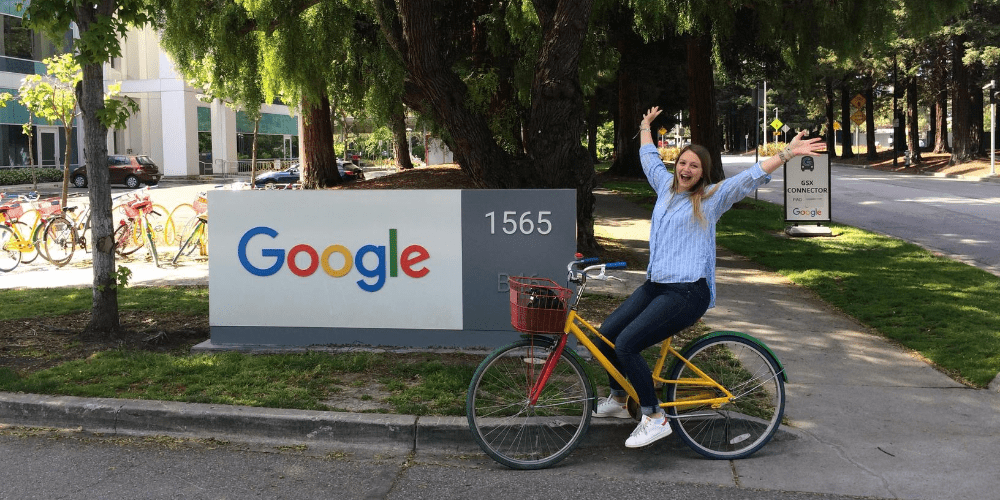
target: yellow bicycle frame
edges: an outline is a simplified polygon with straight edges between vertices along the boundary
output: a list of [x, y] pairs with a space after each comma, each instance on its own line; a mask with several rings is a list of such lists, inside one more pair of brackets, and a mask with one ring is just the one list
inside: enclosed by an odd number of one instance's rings
[[[705, 387], [709, 389], [700, 394], [688, 395], [678, 401], [659, 403], [662, 408], [699, 405], [709, 405], [715, 409], [735, 399], [733, 394], [690, 362], [672, 346], [672, 336], [662, 343], [659, 357], [652, 370], [654, 382], [687, 387]], [[639, 402], [638, 395], [633, 387], [600, 351], [596, 345], [580, 326], [609, 346], [614, 347], [613, 343], [605, 337], [583, 318], [579, 316], [574, 308], [569, 311], [564, 329], [564, 334], [570, 334], [593, 355], [600, 364], [621, 386], [634, 401]], [[662, 375], [668, 355], [682, 362], [698, 376], [697, 378], [684, 378], [675, 380], [665, 379]], [[716, 396], [720, 392], [724, 395]]]

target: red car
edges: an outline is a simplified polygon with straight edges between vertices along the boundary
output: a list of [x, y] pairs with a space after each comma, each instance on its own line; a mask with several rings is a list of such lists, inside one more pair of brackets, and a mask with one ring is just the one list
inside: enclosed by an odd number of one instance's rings
[[[109, 175], [111, 184], [124, 184], [131, 189], [138, 188], [141, 183], [152, 186], [157, 184], [162, 176], [162, 173], [157, 165], [146, 155], [108, 155]], [[84, 188], [89, 184], [85, 165], [81, 165], [71, 172], [70, 180], [75, 187]]]

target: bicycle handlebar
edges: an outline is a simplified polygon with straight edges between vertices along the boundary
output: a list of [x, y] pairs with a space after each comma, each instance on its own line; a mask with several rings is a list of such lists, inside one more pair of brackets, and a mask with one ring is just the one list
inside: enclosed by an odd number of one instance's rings
[[[567, 267], [568, 275], [567, 281], [575, 283], [585, 283], [587, 279], [595, 279], [603, 281], [611, 279], [622, 281], [622, 279], [615, 276], [607, 275], [605, 271], [611, 269], [624, 269], [628, 265], [623, 261], [608, 263], [600, 263], [600, 259], [595, 257], [588, 258], [584, 258], [579, 254], [577, 254], [577, 259], [569, 263]], [[600, 270], [596, 275], [590, 272]]]

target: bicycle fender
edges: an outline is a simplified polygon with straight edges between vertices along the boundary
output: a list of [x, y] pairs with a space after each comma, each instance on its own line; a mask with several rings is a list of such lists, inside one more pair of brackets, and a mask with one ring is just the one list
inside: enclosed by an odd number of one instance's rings
[[782, 375], [784, 382], [788, 382], [787, 372], [780, 360], [771, 349], [770, 347], [758, 339], [746, 333], [734, 331], [714, 331], [701, 336], [694, 339], [687, 344], [679, 352], [683, 353], [691, 346], [703, 340], [724, 336], [737, 336], [752, 342], [765, 350], [770, 355], [777, 365], [779, 371]]

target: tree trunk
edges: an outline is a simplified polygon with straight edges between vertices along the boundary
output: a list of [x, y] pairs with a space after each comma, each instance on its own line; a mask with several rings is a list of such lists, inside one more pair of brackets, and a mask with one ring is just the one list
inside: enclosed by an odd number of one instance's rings
[[841, 157], [846, 159], [855, 157], [856, 156], [853, 150], [853, 137], [851, 131], [852, 122], [850, 118], [851, 114], [851, 109], [850, 100], [852, 96], [849, 84], [851, 79], [849, 75], [845, 75], [841, 85], [841, 131], [842, 153]]
[[577, 193], [577, 247], [581, 252], [592, 253], [599, 249], [593, 232], [595, 199], [593, 192], [596, 182], [592, 159], [580, 141], [585, 131], [584, 98], [579, 78], [579, 59], [586, 34], [593, 0], [533, 0], [542, 27], [543, 41], [532, 84], [530, 113], [525, 136], [526, 152], [548, 183], [550, 188], [573, 187]]
[[837, 153], [835, 148], [836, 142], [836, 137], [834, 109], [834, 100], [833, 81], [832, 77], [826, 77], [825, 82], [825, 114], [827, 121], [827, 135], [826, 139], [827, 149], [831, 158], [837, 158]]
[[396, 165], [399, 170], [413, 169], [413, 165], [410, 154], [410, 150], [409, 137], [407, 131], [404, 109], [400, 103], [399, 109], [393, 115], [391, 119], [391, 127], [393, 135], [393, 146]]
[[965, 54], [964, 42], [966, 37], [962, 35], [955, 35], [953, 39], [952, 72], [953, 77], [952, 114], [952, 131], [953, 147], [950, 161], [952, 165], [969, 161], [974, 157], [976, 151], [972, 142], [971, 127], [972, 123], [971, 112], [971, 97], [969, 89], [969, 77], [967, 69], [962, 61]]
[[[608, 173], [622, 176], [643, 178], [644, 174], [640, 162], [638, 152], [640, 145], [638, 134], [639, 125], [645, 111], [653, 103], [644, 103], [639, 89], [643, 83], [640, 73], [642, 65], [647, 62], [644, 57], [648, 52], [641, 38], [635, 35], [630, 27], [620, 31], [616, 36], [617, 49], [620, 55], [617, 73], [617, 111], [615, 119], [615, 158]], [[632, 16], [627, 15], [628, 23], [632, 24]]]
[[342, 182], [336, 162], [336, 156], [333, 146], [333, 131], [331, 126], [330, 105], [329, 100], [324, 93], [317, 104], [303, 98], [301, 106], [303, 110], [303, 146], [306, 151], [300, 151], [300, 172], [303, 189], [317, 189], [336, 185]]
[[[111, 193], [107, 155], [107, 127], [101, 123], [98, 115], [104, 108], [104, 90], [103, 67], [100, 63], [82, 64], [82, 81], [78, 88], [78, 102], [82, 111], [85, 140], [84, 156], [89, 180], [89, 198], [91, 210], [93, 249], [92, 254], [93, 278], [91, 318], [84, 331], [85, 335], [97, 337], [111, 338], [120, 328], [117, 297], [116, 263], [114, 250]], [[85, 33], [97, 15], [92, 9], [78, 8], [77, 18], [81, 33]]]
[[381, 29], [404, 65], [407, 74], [402, 101], [410, 108], [429, 113], [448, 128], [449, 146], [462, 169], [481, 187], [497, 189], [514, 188], [572, 188], [577, 190], [577, 246], [582, 251], [595, 251], [597, 246], [593, 236], [594, 180], [593, 162], [580, 142], [584, 129], [583, 100], [579, 79], [579, 56], [590, 15], [592, 0], [537, 0], [533, 2], [542, 27], [542, 43], [534, 73], [530, 109], [524, 135], [525, 153], [509, 153], [495, 140], [483, 113], [471, 109], [466, 105], [467, 87], [445, 58], [448, 53], [435, 45], [446, 18], [439, 15], [434, 2], [427, 0], [377, 0], [375, 5]]
[[870, 161], [876, 161], [878, 157], [875, 135], [874, 106], [874, 79], [867, 79], [864, 91], [864, 95], [866, 100], [865, 106], [866, 120], [866, 143], [867, 147], [866, 158]]
[[725, 178], [721, 157], [720, 135], [718, 131], [712, 52], [712, 41], [710, 34], [687, 37], [687, 78], [690, 101], [691, 142], [706, 147], [712, 156], [712, 181], [718, 182]]
[[934, 142], [933, 153], [944, 153], [950, 151], [948, 136], [947, 112], [948, 108], [947, 49], [941, 43], [941, 47], [936, 52], [931, 70], [931, 83], [934, 95], [932, 128], [933, 133], [931, 138]]
[[254, 121], [254, 127], [252, 139], [251, 158], [251, 186], [255, 185], [257, 173], [257, 151], [260, 117], [258, 116]]
[[981, 82], [983, 79], [983, 67], [981, 63], [977, 62], [972, 65], [969, 74], [970, 114], [970, 120], [971, 150], [975, 156], [980, 156], [985, 155], [987, 149], [988, 135], [984, 130], [984, 93], [976, 82]]
[[916, 163], [922, 161], [919, 144], [919, 130], [917, 85], [916, 76], [910, 76], [907, 80], [906, 84], [907, 100], [907, 120], [909, 124], [909, 130], [907, 143], [911, 156], [911, 163]]

